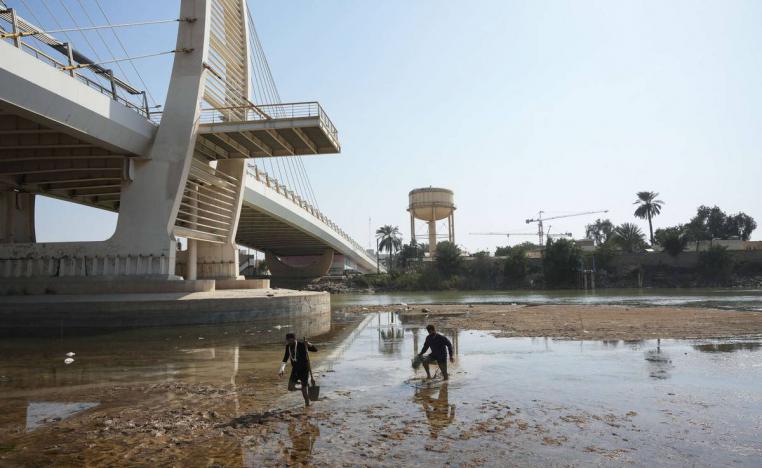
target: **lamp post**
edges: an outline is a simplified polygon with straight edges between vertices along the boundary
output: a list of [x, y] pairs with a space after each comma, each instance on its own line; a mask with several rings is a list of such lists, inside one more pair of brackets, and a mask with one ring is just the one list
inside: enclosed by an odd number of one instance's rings
[[379, 239], [378, 237], [376, 238], [377, 244], [376, 252], [377, 268], [377, 274], [380, 274], [379, 251]]

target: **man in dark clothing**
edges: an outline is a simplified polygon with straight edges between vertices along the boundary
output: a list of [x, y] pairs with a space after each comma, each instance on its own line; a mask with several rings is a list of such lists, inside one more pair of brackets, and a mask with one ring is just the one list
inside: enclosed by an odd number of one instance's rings
[[309, 383], [310, 365], [309, 359], [307, 351], [314, 352], [318, 352], [317, 348], [305, 339], [301, 342], [297, 341], [294, 333], [288, 333], [286, 336], [286, 347], [279, 371], [279, 376], [283, 377], [286, 364], [290, 360], [292, 367], [288, 386], [289, 390], [294, 390], [297, 382], [301, 382], [301, 389], [306, 406], [310, 405], [308, 390]]
[[[436, 332], [434, 325], [428, 325], [426, 328], [429, 334], [426, 339], [422, 349], [419, 355], [422, 359], [422, 364], [429, 380], [431, 376], [429, 369], [429, 364], [436, 361], [443, 375], [443, 380], [448, 380], [449, 377], [447, 369], [447, 357], [449, 352], [450, 362], [454, 362], [453, 349], [451, 342], [448, 338]], [[424, 357], [423, 354], [431, 348], [431, 353]]]

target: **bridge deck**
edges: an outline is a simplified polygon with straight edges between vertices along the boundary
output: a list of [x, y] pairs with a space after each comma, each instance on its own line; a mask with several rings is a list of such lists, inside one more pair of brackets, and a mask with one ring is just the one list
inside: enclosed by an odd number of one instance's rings
[[376, 267], [375, 259], [370, 257], [365, 250], [335, 223], [289, 191], [285, 190], [274, 179], [254, 168], [248, 174], [242, 209], [235, 242], [240, 245], [274, 253], [280, 256], [318, 255], [329, 249], [344, 255], [357, 265], [360, 271], [375, 271]]
[[207, 109], [202, 111], [201, 124], [199, 130], [199, 144], [209, 159], [266, 157], [337, 153], [341, 151], [336, 129], [321, 107], [317, 102], [297, 103], [251, 106], [245, 108]]

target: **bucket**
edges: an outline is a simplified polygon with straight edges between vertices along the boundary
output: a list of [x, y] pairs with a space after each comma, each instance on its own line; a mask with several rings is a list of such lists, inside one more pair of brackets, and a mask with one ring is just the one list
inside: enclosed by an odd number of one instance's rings
[[308, 391], [309, 399], [312, 401], [318, 401], [320, 392], [320, 386], [314, 384], [314, 380], [312, 385], [308, 387]]

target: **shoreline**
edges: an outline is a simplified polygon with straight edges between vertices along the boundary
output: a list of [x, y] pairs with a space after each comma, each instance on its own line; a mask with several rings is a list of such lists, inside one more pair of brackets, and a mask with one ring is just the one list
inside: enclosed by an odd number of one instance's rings
[[762, 335], [762, 311], [755, 311], [687, 306], [676, 306], [604, 304], [588, 305], [572, 304], [466, 303], [431, 303], [419, 304], [376, 306], [349, 306], [348, 310], [355, 313], [370, 313], [382, 311], [398, 312], [403, 323], [433, 323], [442, 329], [466, 329], [487, 331], [497, 337], [543, 337], [576, 340], [635, 340], [658, 339], [705, 339], [736, 338]]

